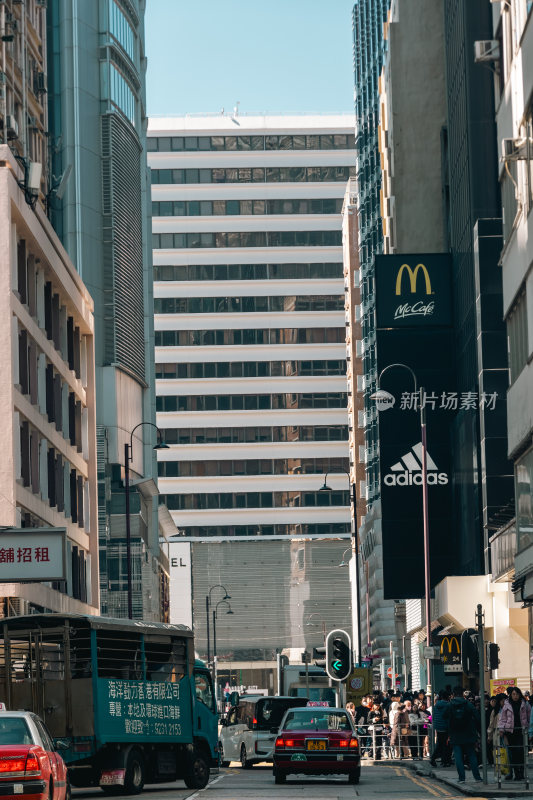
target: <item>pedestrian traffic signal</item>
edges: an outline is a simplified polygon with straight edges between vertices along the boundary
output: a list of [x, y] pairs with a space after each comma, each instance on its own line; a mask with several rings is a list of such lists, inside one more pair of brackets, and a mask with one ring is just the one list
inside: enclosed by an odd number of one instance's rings
[[326, 641], [326, 671], [330, 678], [339, 681], [345, 680], [351, 672], [352, 665], [351, 650], [351, 641], [347, 632], [340, 629], [329, 632]]
[[316, 666], [325, 669], [326, 667], [326, 647], [314, 647], [313, 650], [313, 656], [314, 662]]
[[500, 650], [499, 646], [495, 643], [490, 642], [486, 643], [487, 663], [487, 670], [497, 670], [500, 663], [500, 660], [498, 654]]
[[475, 629], [470, 628], [463, 631], [461, 635], [461, 660], [463, 672], [468, 676], [475, 677], [479, 671], [479, 662], [478, 635]]

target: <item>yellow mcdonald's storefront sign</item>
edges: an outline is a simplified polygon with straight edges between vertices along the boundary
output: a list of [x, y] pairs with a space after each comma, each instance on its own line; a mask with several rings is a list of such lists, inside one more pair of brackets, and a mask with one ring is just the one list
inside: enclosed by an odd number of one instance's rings
[[397, 274], [396, 283], [396, 295], [400, 295], [402, 287], [402, 277], [405, 270], [407, 272], [410, 288], [412, 294], [416, 293], [417, 278], [420, 270], [424, 277], [425, 282], [426, 294], [431, 296], [432, 290], [429, 275], [426, 267], [424, 264], [420, 263], [415, 266], [414, 271], [406, 262], [400, 266]]
[[457, 636], [446, 636], [442, 638], [440, 646], [440, 651], [441, 655], [447, 652], [447, 654], [452, 654], [454, 650], [458, 655], [460, 652], [460, 644], [459, 640]]

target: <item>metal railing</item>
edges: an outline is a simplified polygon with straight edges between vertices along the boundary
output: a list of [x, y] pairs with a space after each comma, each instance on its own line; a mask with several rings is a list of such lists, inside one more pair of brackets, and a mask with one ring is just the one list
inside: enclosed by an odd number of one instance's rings
[[524, 781], [526, 790], [530, 788], [529, 766], [528, 762], [529, 754], [529, 748], [528, 729], [522, 728], [522, 741], [515, 744], [509, 744], [504, 735], [501, 739], [500, 746], [493, 747], [494, 761], [494, 773], [499, 788], [501, 788], [502, 781], [502, 777], [509, 780], [514, 777], [516, 781]]
[[408, 733], [404, 734], [398, 733], [398, 742], [392, 745], [391, 740], [392, 728], [387, 724], [357, 724], [356, 727], [358, 735], [361, 755], [368, 753], [374, 760], [387, 759], [405, 759], [410, 758], [421, 761], [425, 756], [429, 757], [432, 751], [433, 731], [431, 724], [422, 721], [415, 726], [408, 726]]

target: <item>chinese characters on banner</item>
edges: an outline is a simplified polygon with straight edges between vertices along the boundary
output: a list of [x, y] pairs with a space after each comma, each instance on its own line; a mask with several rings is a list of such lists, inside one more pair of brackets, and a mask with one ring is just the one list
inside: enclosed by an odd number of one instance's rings
[[8, 583], [22, 581], [32, 581], [36, 582], [62, 580], [66, 580], [66, 528], [7, 528], [0, 532], [0, 582]]
[[181, 736], [183, 723], [184, 730], [188, 730], [187, 721], [183, 719], [187, 714], [186, 706], [181, 704], [180, 684], [171, 682], [131, 681], [119, 680], [99, 680], [99, 716], [106, 729], [106, 735], [119, 740], [125, 736], [134, 738], [169, 737], [174, 739]]
[[[497, 392], [491, 393], [482, 393], [479, 396], [477, 392], [463, 392], [463, 393], [443, 391], [439, 393], [431, 392], [424, 392], [422, 399], [422, 408], [428, 408], [432, 410], [440, 409], [449, 411], [482, 409], [495, 410], [497, 399]], [[418, 392], [402, 392], [399, 406], [400, 410], [419, 410], [420, 406], [420, 396]]]

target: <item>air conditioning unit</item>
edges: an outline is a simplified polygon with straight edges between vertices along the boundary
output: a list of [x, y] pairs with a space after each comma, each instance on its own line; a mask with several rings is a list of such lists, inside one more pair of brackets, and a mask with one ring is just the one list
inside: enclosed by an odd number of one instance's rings
[[487, 63], [498, 62], [500, 58], [500, 42], [496, 39], [489, 40], [479, 40], [474, 42], [474, 59], [475, 63]]
[[16, 118], [12, 115], [6, 115], [6, 125], [7, 135], [8, 139], [14, 139], [18, 138], [19, 132], [18, 123]]
[[46, 93], [46, 77], [44, 72], [40, 71], [36, 71], [34, 74], [34, 89], [36, 94], [42, 93]]
[[505, 162], [510, 161], [525, 160], [527, 157], [527, 139], [523, 137], [521, 138], [506, 138], [502, 140], [502, 158]]

